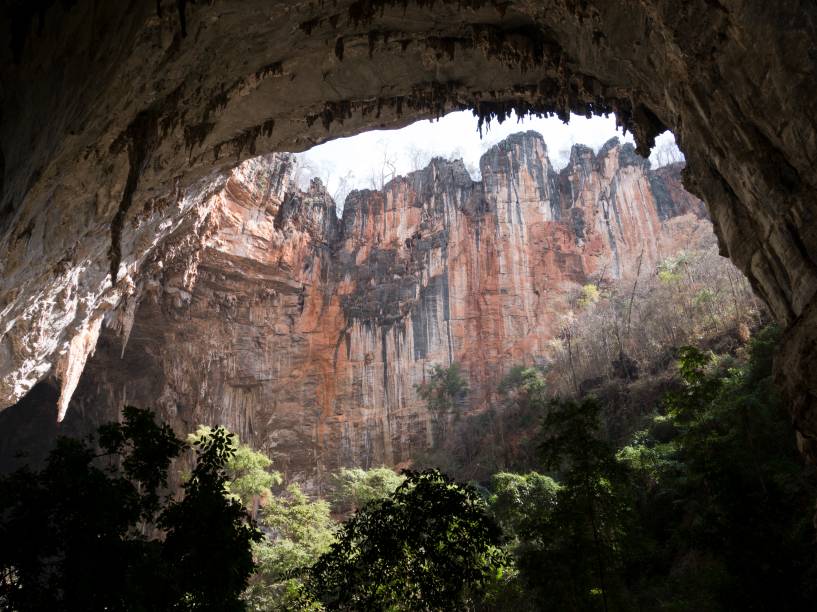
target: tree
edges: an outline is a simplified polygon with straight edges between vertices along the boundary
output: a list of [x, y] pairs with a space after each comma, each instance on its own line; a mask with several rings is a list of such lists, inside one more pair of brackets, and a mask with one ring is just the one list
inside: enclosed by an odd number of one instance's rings
[[555, 508], [560, 485], [550, 477], [536, 472], [521, 474], [501, 472], [492, 476], [489, 503], [490, 508], [508, 540], [518, 545], [534, 539], [539, 531], [539, 522], [548, 519]]
[[454, 362], [447, 369], [435, 363], [432, 368], [428, 381], [420, 384], [415, 387], [421, 399], [425, 401], [431, 415], [435, 430], [435, 443], [439, 444], [445, 440], [449, 418], [457, 404], [464, 399], [468, 392], [468, 386], [461, 374], [460, 364]]
[[326, 553], [335, 538], [335, 524], [330, 515], [330, 505], [324, 500], [310, 501], [297, 484], [293, 483], [287, 489], [287, 494], [272, 496], [262, 510], [260, 522], [268, 533], [268, 538], [256, 544], [253, 551], [258, 564], [258, 570], [250, 581], [250, 585], [245, 594], [245, 598], [251, 610], [291, 610], [309, 608], [309, 601], [303, 592], [302, 578], [307, 568], [315, 563], [321, 555]]
[[582, 285], [581, 293], [577, 300], [577, 306], [581, 309], [589, 308], [590, 307], [598, 302], [600, 298], [600, 293], [598, 288], [594, 283]]
[[450, 434], [435, 447], [413, 457], [416, 467], [434, 467], [465, 480], [487, 482], [495, 472], [530, 468], [535, 463], [536, 431], [547, 404], [544, 373], [540, 368], [524, 365], [512, 366], [498, 386], [497, 397], [492, 399], [486, 410], [465, 415], [462, 419], [456, 420]]
[[467, 609], [496, 577], [502, 562], [500, 530], [488, 513], [486, 504], [472, 487], [454, 482], [438, 471], [431, 470], [422, 472], [405, 472], [407, 478], [388, 499], [367, 505], [344, 524], [337, 540], [310, 570], [307, 586], [311, 594], [330, 610], [386, 610], [401, 611], [456, 610]]
[[563, 343], [567, 350], [568, 361], [573, 388], [577, 394], [579, 390], [579, 382], [577, 378], [575, 361], [574, 356], [574, 337], [577, 331], [576, 322], [576, 317], [574, 311], [570, 311], [559, 317], [559, 338]]
[[629, 538], [628, 529], [632, 514], [626, 469], [616, 459], [615, 450], [600, 432], [600, 405], [593, 397], [580, 400], [554, 400], [542, 425], [541, 455], [545, 467], [558, 474], [560, 485], [548, 519], [540, 523], [536, 535], [541, 547], [527, 549], [519, 555], [520, 570], [531, 588], [555, 609], [575, 610], [598, 609], [626, 609], [622, 572], [623, 562], [622, 553]]
[[817, 600], [814, 578], [817, 573], [813, 526], [810, 520], [817, 491], [817, 479], [798, 454], [790, 422], [772, 382], [772, 356], [778, 332], [772, 327], [755, 334], [748, 361], [739, 365], [690, 346], [680, 350], [678, 368], [683, 382], [679, 389], [666, 395], [663, 408], [666, 414], [658, 418], [620, 455], [645, 479], [642, 523], [663, 546], [644, 568], [666, 567], [666, 575], [652, 576], [652, 588], [660, 592], [673, 592], [680, 608], [812, 610]]
[[398, 157], [391, 149], [385, 140], [381, 139], [378, 143], [379, 149], [379, 158], [375, 165], [370, 172], [369, 181], [371, 189], [377, 191], [382, 191], [387, 183], [397, 176], [397, 171]]
[[544, 401], [546, 387], [542, 372], [536, 368], [522, 365], [517, 365], [512, 367], [499, 384], [498, 391], [504, 398], [515, 403], [538, 403]]
[[[199, 444], [195, 465], [181, 501], [171, 501], [167, 489], [169, 464], [187, 447], [167, 425], [156, 424], [150, 411], [127, 407], [123, 411], [124, 422], [101, 426], [96, 441], [60, 438], [41, 472], [24, 468], [0, 479], [0, 607], [18, 610], [184, 610], [216, 605], [225, 610], [242, 608], [238, 597], [253, 567], [249, 544], [260, 537], [240, 505], [225, 495], [224, 467], [231, 455], [228, 434], [221, 428]], [[167, 533], [165, 540], [146, 536], [158, 527]]]
[[419, 171], [428, 166], [432, 158], [432, 153], [425, 148], [421, 148], [413, 144], [407, 148], [405, 153], [408, 163], [409, 172], [414, 172]]
[[[346, 198], [351, 191], [355, 188], [355, 184], [356, 178], [353, 171], [350, 169], [345, 174], [337, 176], [336, 183], [332, 192], [331, 196], [336, 205], [338, 216], [342, 216]], [[332, 184], [327, 178], [327, 186]]]
[[651, 159], [655, 164], [656, 168], [666, 165], [684, 161], [684, 156], [673, 138], [669, 139], [660, 139], [664, 141], [656, 145], [651, 153]]
[[529, 575], [521, 576], [516, 566], [520, 559], [525, 559], [546, 545], [541, 538], [547, 532], [557, 500], [559, 485], [551, 477], [535, 472], [520, 474], [502, 472], [493, 475], [491, 479], [491, 494], [488, 501], [491, 513], [502, 528], [506, 542], [505, 547], [512, 562], [505, 567], [501, 577], [493, 585], [480, 609], [495, 611], [508, 610], [519, 612], [538, 610], [537, 599], [526, 583], [532, 579]]
[[367, 470], [359, 468], [342, 468], [333, 475], [334, 485], [332, 495], [332, 501], [336, 512], [345, 513], [358, 510], [371, 502], [383, 499], [391, 495], [400, 484], [405, 480], [404, 476], [397, 474], [389, 467], [380, 467]]
[[170, 502], [159, 518], [157, 526], [166, 531], [163, 554], [172, 570], [167, 574], [172, 577], [174, 596], [187, 609], [243, 610], [244, 605], [240, 598], [255, 567], [252, 557], [251, 544], [262, 539], [261, 533], [250, 520], [241, 502], [227, 493], [227, 464], [234, 458], [236, 445], [232, 435], [223, 428], [217, 428], [207, 437], [194, 443], [197, 453], [197, 461], [190, 479], [183, 484], [185, 496], [179, 501]]
[[[226, 465], [227, 480], [225, 486], [230, 493], [236, 496], [247, 509], [255, 516], [259, 505], [269, 496], [271, 487], [280, 485], [283, 480], [279, 472], [268, 470], [273, 462], [265, 455], [240, 442], [236, 434], [231, 434], [231, 446], [232, 454]], [[188, 435], [187, 440], [189, 444], [194, 445], [210, 437], [213, 431], [209, 426], [201, 425], [195, 432]]]

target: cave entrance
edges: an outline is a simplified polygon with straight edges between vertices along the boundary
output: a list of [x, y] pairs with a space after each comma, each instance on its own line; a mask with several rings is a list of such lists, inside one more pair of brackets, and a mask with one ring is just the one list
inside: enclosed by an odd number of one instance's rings
[[[275, 453], [274, 460], [292, 473], [311, 480], [340, 467], [406, 464], [442, 441], [458, 424], [430, 413], [420, 390], [438, 371], [456, 366], [468, 393], [456, 398], [458, 413], [474, 416], [496, 409], [502, 381], [516, 366], [551, 372], [551, 388], [565, 394], [585, 392], [601, 381], [636, 378], [658, 358], [655, 346], [692, 336], [696, 322], [708, 325], [722, 311], [737, 319], [758, 312], [754, 303], [734, 313], [731, 302], [748, 300], [748, 284], [717, 256], [705, 206], [681, 186], [682, 157], [670, 132], [660, 137], [649, 161], [635, 154], [632, 137], [618, 132], [613, 118], [516, 118], [485, 125], [480, 135], [473, 114], [461, 112], [394, 130], [367, 132], [329, 142], [298, 154], [277, 153], [251, 158], [189, 196], [197, 203], [167, 244], [183, 244], [149, 264], [154, 282], [106, 320], [73, 396], [64, 430], [73, 432], [115, 416], [121, 403], [154, 407], [182, 430], [200, 423], [225, 425], [254, 446]], [[646, 297], [660, 285], [659, 267], [675, 290], [684, 278], [689, 303], [701, 292], [701, 306], [666, 315], [691, 322], [685, 330], [663, 317], [664, 333], [633, 334], [654, 304]], [[730, 279], [733, 294], [718, 293], [713, 284]], [[26, 402], [5, 414], [9, 418], [32, 403]], [[310, 431], [310, 445], [303, 446], [302, 431]], [[458, 436], [473, 443], [473, 431]]]
[[[509, 136], [487, 150], [478, 175], [453, 159], [432, 160], [408, 175], [382, 166], [371, 189], [350, 192], [340, 218], [331, 194], [319, 181], [292, 181], [293, 158], [269, 151], [302, 151], [330, 139], [472, 108], [480, 123], [510, 115], [615, 115], [646, 156], [660, 133], [673, 129], [688, 159], [683, 184], [707, 203], [721, 251], [739, 267], [784, 329], [775, 367], [803, 456], [817, 460], [817, 180], [813, 171], [817, 155], [817, 4], [798, 0], [721, 2], [646, 0], [337, 0], [332, 2], [39, 0], [3, 3], [0, 79], [0, 408], [23, 402], [0, 413], [0, 451], [22, 438], [32, 449], [57, 430], [79, 432], [118, 415], [122, 403], [154, 407], [182, 431], [202, 422], [223, 423], [272, 457], [277, 469], [319, 489], [323, 475], [338, 465], [405, 465], [418, 449], [440, 448], [439, 458], [481, 468], [484, 456], [524, 466], [538, 416], [517, 405], [545, 384], [578, 395], [600, 389], [622, 406], [653, 405], [655, 389], [642, 383], [677, 357], [660, 349], [706, 335], [713, 351], [726, 354], [766, 317], [743, 278], [718, 257], [716, 246], [692, 249], [706, 224], [707, 208], [683, 189], [675, 164], [647, 167], [627, 143], [572, 148], [564, 168], [545, 161], [545, 144], [534, 136]], [[777, 513], [802, 469], [789, 438], [752, 446], [762, 436], [788, 430], [779, 410], [737, 414], [720, 441], [738, 440], [730, 454], [713, 451], [699, 463], [718, 470], [670, 489], [691, 491], [694, 502], [638, 517], [665, 533], [670, 522], [696, 542], [738, 544], [720, 560], [697, 548], [677, 550], [665, 601], [718, 589], [731, 558], [739, 565], [726, 607], [808, 608], [807, 602], [781, 603], [802, 594], [801, 570], [812, 565], [804, 520], [815, 494], [797, 494], [797, 509]], [[691, 505], [741, 528], [730, 533], [686, 530], [701, 524]], [[631, 410], [606, 424], [613, 437], [632, 431]], [[725, 394], [739, 398], [756, 373], [726, 381]], [[660, 447], [674, 432], [658, 420], [648, 433]], [[719, 504], [741, 488], [758, 492], [744, 504]], [[495, 418], [500, 406], [516, 422], [515, 437]], [[475, 397], [490, 409], [470, 414], [463, 408]], [[687, 569], [704, 575], [676, 589]], [[36, 386], [58, 378], [63, 394]], [[588, 581], [576, 588], [596, 599], [599, 591]], [[418, 390], [444, 402], [432, 411]], [[50, 401], [44, 421], [28, 416]], [[758, 581], [758, 569], [784, 559]], [[511, 438], [504, 454], [492, 443]], [[444, 383], [443, 398], [427, 384]], [[768, 386], [751, 398], [769, 400]], [[736, 471], [720, 470], [727, 455]], [[638, 493], [656, 490], [653, 478]]]
[[[327, 323], [324, 307], [304, 307], [310, 319], [331, 327], [332, 358], [328, 376], [332, 383], [312, 395], [321, 406], [320, 429], [336, 465], [404, 464], [436, 442], [450, 424], [433, 423], [418, 393], [437, 368], [458, 366], [472, 394], [459, 408], [478, 414], [495, 403], [499, 385], [514, 366], [552, 370], [552, 388], [566, 394], [585, 393], [607, 380], [635, 380], [667, 356], [660, 351], [690, 339], [702, 328], [745, 334], [765, 316], [741, 274], [719, 256], [705, 205], [682, 187], [683, 157], [669, 132], [659, 137], [648, 161], [635, 154], [632, 138], [617, 132], [613, 119], [573, 117], [567, 126], [556, 118], [494, 123], [481, 139], [471, 113], [463, 112], [389, 131], [374, 131], [332, 141], [295, 156], [292, 178], [301, 194], [289, 201], [283, 196], [275, 221], [281, 234], [319, 233], [316, 243], [334, 245], [321, 257], [293, 270], [303, 283], [317, 287], [336, 274], [338, 321]], [[678, 303], [679, 309], [666, 307], [660, 321], [648, 321], [650, 311], [661, 309], [660, 300]], [[473, 439], [466, 431], [456, 439]], [[734, 293], [721, 291], [728, 282]]]
[[814, 8], [805, 2], [747, 2], [736, 8], [713, 2], [552, 2], [340, 0], [336, 3], [188, 2], [141, 2], [136, 5], [79, 0], [10, 7], [1, 17], [8, 44], [2, 48], [3, 112], [0, 121], [0, 216], [3, 282], [0, 292], [0, 403], [10, 406], [50, 372], [75, 379], [94, 346], [93, 339], [109, 309], [126, 304], [148, 260], [186, 213], [184, 191], [264, 151], [301, 151], [323, 141], [377, 127], [398, 127], [420, 118], [473, 108], [480, 121], [510, 113], [603, 115], [610, 112], [635, 135], [639, 151], [646, 155], [658, 134], [673, 128], [689, 160], [684, 183], [708, 204], [725, 252], [745, 274], [781, 323], [790, 327], [780, 378], [793, 400], [792, 410], [806, 455], [816, 435], [811, 349], [814, 340], [817, 234], [813, 231], [815, 132]]

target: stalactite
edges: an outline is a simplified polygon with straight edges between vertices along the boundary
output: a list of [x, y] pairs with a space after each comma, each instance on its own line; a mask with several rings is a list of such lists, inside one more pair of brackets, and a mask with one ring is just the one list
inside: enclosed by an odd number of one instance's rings
[[60, 392], [57, 404], [57, 413], [56, 418], [59, 423], [64, 419], [70, 402], [88, 358], [93, 354], [101, 328], [103, 316], [99, 315], [90, 321], [88, 325], [77, 333], [69, 344], [67, 351], [58, 363], [55, 373], [60, 381]]

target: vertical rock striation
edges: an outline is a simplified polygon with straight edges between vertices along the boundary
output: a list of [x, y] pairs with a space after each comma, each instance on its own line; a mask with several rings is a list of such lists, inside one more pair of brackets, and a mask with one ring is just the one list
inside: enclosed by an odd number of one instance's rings
[[707, 202], [721, 249], [751, 281], [786, 332], [775, 366], [806, 456], [817, 461], [817, 391], [813, 374], [817, 359], [817, 180], [813, 171], [817, 158], [817, 4], [809, 0], [619, 0], [502, 0], [336, 0], [329, 2], [135, 0], [128, 2], [34, 0], [3, 3], [0, 13], [0, 195], [0, 410], [5, 409], [51, 372], [73, 372], [86, 357], [87, 341], [99, 317], [129, 298], [145, 260], [174, 226], [189, 189], [244, 160], [274, 150], [300, 151], [331, 138], [471, 109], [483, 121], [519, 113], [615, 115], [618, 123], [632, 131], [643, 155], [661, 131], [672, 129], [686, 155], [685, 186]]
[[156, 407], [182, 430], [201, 423], [223, 424], [271, 455], [278, 469], [319, 483], [321, 472], [343, 465], [401, 464], [431, 443], [430, 417], [415, 389], [434, 364], [460, 363], [472, 389], [462, 411], [479, 410], [511, 364], [547, 361], [550, 342], [577, 288], [588, 282], [631, 277], [687, 244], [713, 238], [703, 205], [680, 187], [679, 166], [655, 170], [614, 138], [596, 154], [588, 147], [574, 146], [568, 167], [558, 173], [552, 168], [542, 136], [531, 132], [515, 134], [489, 150], [480, 161], [481, 181], [473, 181], [461, 161], [433, 160], [425, 169], [391, 181], [383, 190], [351, 192], [338, 220], [334, 203], [316, 179], [305, 193], [290, 185], [291, 157], [277, 154], [246, 161], [198, 200], [197, 212], [157, 249], [127, 305], [108, 316], [94, 355], [89, 359], [69, 410], [68, 421], [95, 423], [114, 416], [124, 403]]

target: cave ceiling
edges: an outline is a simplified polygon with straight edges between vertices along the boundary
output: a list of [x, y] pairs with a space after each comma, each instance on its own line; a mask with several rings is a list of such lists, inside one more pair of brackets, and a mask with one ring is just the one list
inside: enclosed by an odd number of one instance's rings
[[473, 109], [476, 126], [505, 118], [513, 110], [523, 114], [614, 114], [619, 124], [634, 134], [640, 154], [647, 154], [656, 134], [672, 129], [686, 156], [685, 186], [709, 205], [722, 251], [740, 267], [787, 332], [778, 360], [778, 379], [788, 395], [804, 452], [817, 458], [817, 385], [810, 373], [817, 360], [817, 175], [817, 8], [812, 2], [792, 0], [618, 0], [491, 1], [487, 0], [381, 0], [286, 2], [247, 0], [101, 2], [90, 0], [4, 1], [0, 22], [6, 42], [0, 51], [0, 406], [11, 405], [46, 375], [58, 377], [67, 393], [95, 343], [102, 318], [139, 293], [144, 262], [175, 246], [166, 239], [195, 205], [194, 196], [241, 160], [270, 151], [301, 151], [326, 140], [374, 128], [396, 127], [458, 109]]

